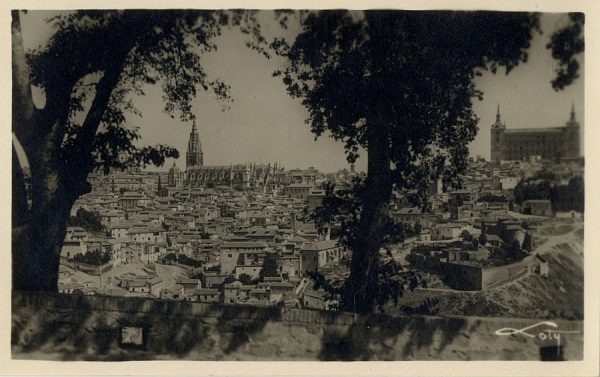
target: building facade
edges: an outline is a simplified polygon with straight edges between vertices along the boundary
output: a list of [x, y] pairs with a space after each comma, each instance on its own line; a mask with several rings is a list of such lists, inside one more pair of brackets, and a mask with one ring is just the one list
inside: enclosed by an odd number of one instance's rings
[[510, 160], [528, 160], [532, 157], [540, 157], [543, 159], [559, 161], [566, 158], [576, 158], [580, 156], [580, 126], [575, 117], [574, 107], [572, 107], [569, 121], [563, 127], [547, 128], [536, 128], [508, 129], [505, 124], [501, 121], [499, 106], [496, 117], [496, 122], [492, 125], [491, 132], [491, 161]]

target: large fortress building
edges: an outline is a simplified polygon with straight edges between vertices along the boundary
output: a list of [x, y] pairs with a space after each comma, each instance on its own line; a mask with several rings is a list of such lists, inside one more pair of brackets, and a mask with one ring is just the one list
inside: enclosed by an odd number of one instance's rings
[[580, 157], [580, 126], [575, 117], [574, 105], [572, 107], [570, 117], [565, 126], [552, 128], [535, 128], [507, 129], [505, 124], [501, 120], [499, 105], [498, 107], [496, 121], [492, 126], [491, 131], [491, 161], [510, 160], [527, 160], [532, 157], [538, 156], [544, 159], [558, 161], [565, 159]]

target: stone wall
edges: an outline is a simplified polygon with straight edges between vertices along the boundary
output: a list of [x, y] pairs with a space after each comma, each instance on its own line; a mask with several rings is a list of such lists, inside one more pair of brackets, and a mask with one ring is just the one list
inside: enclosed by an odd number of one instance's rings
[[443, 266], [444, 280], [447, 285], [455, 289], [462, 290], [482, 290], [482, 268], [478, 266], [474, 266], [457, 263], [445, 263]]
[[105, 273], [111, 270], [113, 266], [112, 262], [107, 263], [99, 266], [78, 262], [61, 257], [61, 261], [60, 263], [66, 266], [75, 270], [84, 272], [84, 273], [95, 276], [99, 276], [101, 273]]
[[444, 282], [454, 289], [461, 290], [484, 290], [502, 285], [520, 277], [527, 273], [531, 266], [535, 257], [533, 254], [518, 262], [496, 267], [484, 267], [474, 266], [458, 263], [441, 263], [439, 269], [442, 269], [444, 276]]
[[526, 274], [531, 267], [533, 261], [534, 255], [531, 255], [518, 262], [506, 265], [495, 267], [487, 267], [482, 270], [482, 288], [485, 289], [504, 284]]
[[[540, 322], [532, 319], [401, 316], [397, 317], [375, 314], [363, 316], [346, 313], [273, 307], [208, 304], [136, 298], [89, 296], [28, 294], [13, 292], [12, 303], [12, 358], [17, 359], [85, 360], [161, 360], [176, 359], [199, 360], [536, 360], [552, 358], [580, 360], [583, 352], [583, 334], [564, 334], [560, 341], [561, 348], [556, 347], [557, 343], [519, 335], [502, 336], [494, 334], [496, 330], [506, 327], [518, 329]], [[144, 346], [140, 348], [127, 348], [121, 344], [121, 329], [128, 326], [141, 327], [146, 333]], [[583, 323], [576, 321], [556, 321], [560, 330], [583, 331]], [[544, 327], [530, 331], [535, 334]]]

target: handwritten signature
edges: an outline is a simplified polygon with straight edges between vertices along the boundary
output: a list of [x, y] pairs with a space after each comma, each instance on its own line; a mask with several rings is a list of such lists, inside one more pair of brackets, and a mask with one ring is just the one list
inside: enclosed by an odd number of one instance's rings
[[[542, 321], [529, 326], [524, 327], [520, 329], [511, 328], [509, 327], [500, 329], [495, 331], [495, 334], [501, 336], [505, 336], [521, 334], [527, 337], [534, 338], [537, 336], [540, 340], [551, 340], [553, 339], [557, 341], [560, 346], [560, 340], [561, 334], [575, 334], [582, 333], [579, 331], [572, 331], [558, 330], [558, 326], [555, 322], [547, 321]], [[542, 326], [547, 326], [555, 329], [546, 328], [542, 330], [535, 333], [528, 332], [528, 330], [533, 330]]]

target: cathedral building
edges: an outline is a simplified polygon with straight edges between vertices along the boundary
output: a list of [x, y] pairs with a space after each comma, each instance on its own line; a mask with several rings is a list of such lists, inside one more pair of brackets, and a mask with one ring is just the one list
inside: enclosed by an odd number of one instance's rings
[[500, 110], [498, 105], [496, 121], [492, 126], [491, 131], [491, 161], [510, 160], [527, 160], [533, 157], [539, 156], [543, 159], [558, 161], [565, 159], [580, 157], [580, 126], [575, 117], [574, 105], [572, 108], [569, 121], [563, 127], [547, 128], [532, 128], [508, 129], [505, 124], [501, 121]]
[[226, 186], [238, 189], [255, 189], [270, 190], [281, 185], [285, 178], [284, 169], [276, 164], [240, 164], [225, 166], [205, 166], [203, 162], [203, 154], [198, 132], [195, 123], [190, 134], [186, 156], [185, 185], [188, 187], [209, 187]]

